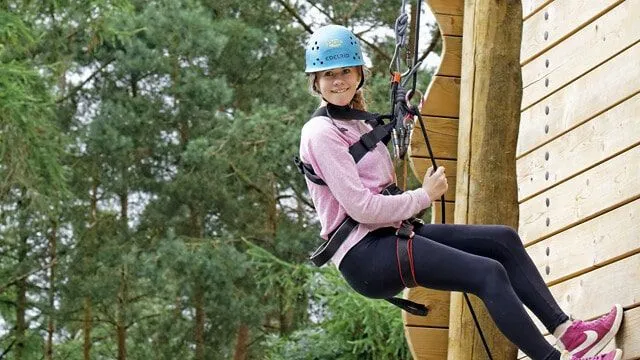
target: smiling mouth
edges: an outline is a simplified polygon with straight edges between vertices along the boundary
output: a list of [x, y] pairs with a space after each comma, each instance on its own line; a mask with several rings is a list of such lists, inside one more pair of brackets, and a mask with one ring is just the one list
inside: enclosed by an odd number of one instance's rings
[[347, 91], [349, 89], [347, 88], [343, 89], [337, 90], [332, 90], [333, 93], [343, 93]]

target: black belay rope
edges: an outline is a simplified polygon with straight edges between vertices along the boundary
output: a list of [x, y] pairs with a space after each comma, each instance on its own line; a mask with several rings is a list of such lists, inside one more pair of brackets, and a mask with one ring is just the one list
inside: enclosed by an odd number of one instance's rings
[[[405, 0], [403, 0], [399, 16], [396, 21], [395, 26], [396, 44], [393, 57], [388, 70], [392, 76], [391, 93], [393, 101], [392, 112], [396, 125], [393, 130], [392, 137], [396, 158], [403, 159], [408, 147], [409, 134], [413, 126], [413, 122], [406, 123], [405, 119], [413, 115], [418, 118], [420, 126], [434, 171], [438, 168], [427, 134], [425, 125], [420, 114], [420, 110], [417, 106], [408, 104], [416, 89], [417, 79], [417, 70], [421, 64], [418, 60], [421, 6], [422, 0], [417, 0], [416, 18], [414, 22], [414, 29], [415, 37], [413, 59], [409, 70], [403, 74], [400, 74], [400, 64], [399, 53], [401, 48], [405, 46], [405, 40], [408, 16], [405, 11]], [[475, 325], [481, 338], [483, 345], [489, 359], [493, 360], [490, 350], [470, 300], [468, 294], [463, 292], [466, 303], [469, 308]], [[398, 89], [407, 83], [409, 77], [413, 79], [411, 89], [407, 92], [404, 100], [398, 97]], [[441, 195], [441, 222], [445, 224], [445, 196]], [[392, 70], [395, 64], [395, 71]]]

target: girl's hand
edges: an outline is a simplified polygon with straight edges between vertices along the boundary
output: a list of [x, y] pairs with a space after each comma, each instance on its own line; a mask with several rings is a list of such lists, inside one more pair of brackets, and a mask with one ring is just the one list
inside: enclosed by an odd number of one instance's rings
[[432, 202], [438, 199], [447, 191], [448, 187], [445, 171], [444, 167], [440, 166], [434, 173], [432, 166], [427, 171], [423, 180], [422, 187], [427, 193]]

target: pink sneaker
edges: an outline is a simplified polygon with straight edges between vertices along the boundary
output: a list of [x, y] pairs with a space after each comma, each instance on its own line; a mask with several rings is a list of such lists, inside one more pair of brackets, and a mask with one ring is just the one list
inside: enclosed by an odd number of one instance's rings
[[[623, 315], [623, 310], [621, 306], [616, 304], [609, 313], [595, 320], [586, 322], [578, 320], [572, 323], [559, 340], [566, 350], [577, 359], [589, 359], [600, 352], [613, 338], [619, 330]], [[619, 357], [612, 357], [610, 358], [601, 358], [604, 359], [619, 359]], [[606, 355], [612, 354], [608, 352]]]
[[616, 349], [606, 353], [593, 356], [584, 357], [580, 357], [573, 355], [573, 356], [566, 352], [562, 355], [561, 360], [622, 360], [622, 352], [620, 349]]

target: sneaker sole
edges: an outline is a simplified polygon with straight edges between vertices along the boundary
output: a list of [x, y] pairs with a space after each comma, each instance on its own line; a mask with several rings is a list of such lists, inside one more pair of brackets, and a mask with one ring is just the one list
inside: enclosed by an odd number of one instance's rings
[[[623, 316], [623, 309], [620, 304], [615, 304], [617, 311], [617, 315], [612, 327], [609, 332], [586, 353], [582, 356], [585, 357], [594, 356], [600, 353], [601, 350], [614, 338], [620, 327]], [[618, 360], [621, 358], [622, 352], [618, 349], [614, 360]]]
[[616, 349], [615, 352], [614, 359], [612, 360], [622, 360], [622, 350], [620, 349]]

